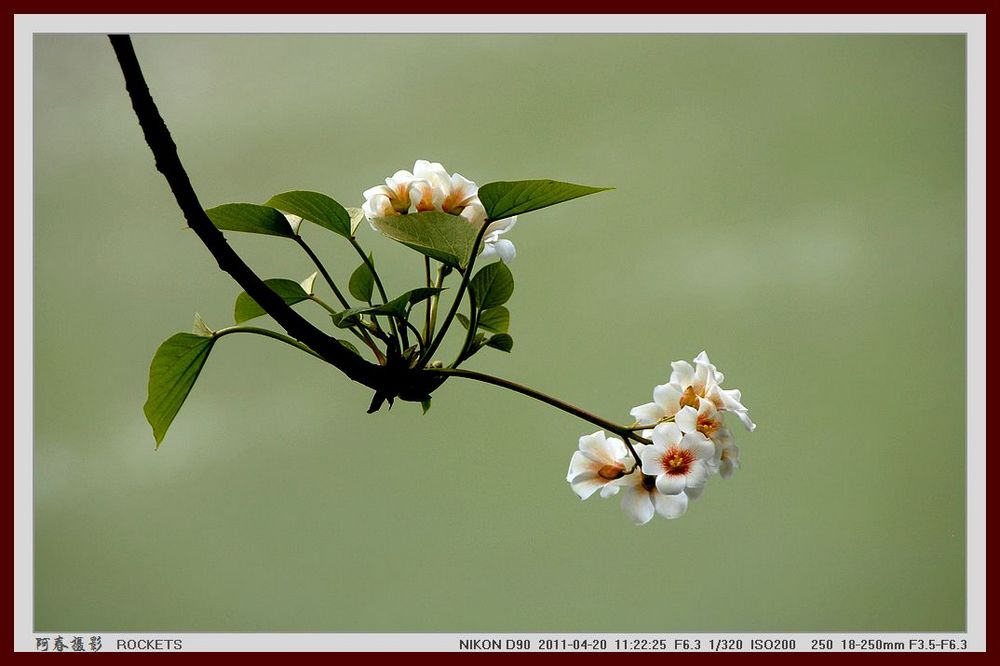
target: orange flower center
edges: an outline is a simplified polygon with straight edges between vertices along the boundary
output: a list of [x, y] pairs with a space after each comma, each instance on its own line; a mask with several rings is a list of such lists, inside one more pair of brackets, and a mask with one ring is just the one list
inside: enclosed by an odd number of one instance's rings
[[601, 467], [598, 471], [598, 475], [603, 479], [612, 480], [617, 479], [624, 475], [624, 467], [619, 464], [609, 464]]
[[680, 407], [690, 406], [697, 409], [699, 405], [699, 397], [692, 386], [686, 388], [681, 397], [680, 402]]
[[706, 437], [710, 438], [712, 434], [716, 432], [720, 426], [720, 422], [706, 415], [698, 416], [698, 419], [696, 429]]

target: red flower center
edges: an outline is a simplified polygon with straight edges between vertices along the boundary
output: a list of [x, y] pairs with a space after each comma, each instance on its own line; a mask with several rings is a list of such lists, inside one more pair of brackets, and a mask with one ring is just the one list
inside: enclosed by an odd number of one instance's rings
[[694, 461], [694, 456], [690, 451], [676, 447], [670, 448], [662, 458], [662, 464], [666, 474], [672, 476], [683, 476], [688, 474], [691, 465]]

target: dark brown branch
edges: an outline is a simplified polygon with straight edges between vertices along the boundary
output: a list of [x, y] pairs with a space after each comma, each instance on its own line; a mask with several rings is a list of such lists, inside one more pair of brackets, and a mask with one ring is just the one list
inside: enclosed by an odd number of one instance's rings
[[337, 340], [318, 329], [291, 308], [259, 278], [228, 244], [224, 236], [211, 222], [201, 205], [177, 153], [176, 146], [150, 94], [130, 39], [129, 35], [108, 35], [120, 65], [134, 110], [147, 142], [154, 156], [157, 170], [163, 174], [188, 224], [212, 254], [221, 269], [226, 272], [269, 314], [283, 327], [290, 336], [317, 352], [322, 358], [342, 371], [350, 378], [366, 386], [384, 391], [386, 378], [378, 366], [367, 362], [343, 347]]

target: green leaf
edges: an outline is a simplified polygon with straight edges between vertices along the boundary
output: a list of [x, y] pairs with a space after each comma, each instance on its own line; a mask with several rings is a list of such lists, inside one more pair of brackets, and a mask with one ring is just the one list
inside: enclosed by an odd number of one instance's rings
[[409, 291], [385, 304], [366, 307], [353, 308], [331, 315], [334, 324], [340, 328], [349, 328], [357, 323], [357, 318], [362, 315], [374, 315], [393, 316], [404, 320], [407, 315], [407, 308], [428, 298], [432, 295], [441, 292], [445, 288], [430, 288], [424, 287]]
[[511, 297], [514, 286], [512, 273], [503, 262], [494, 262], [481, 269], [469, 282], [469, 287], [478, 307], [484, 310], [502, 305]]
[[218, 206], [205, 211], [212, 223], [220, 230], [236, 231], [272, 235], [290, 238], [294, 237], [294, 233], [288, 221], [283, 214], [271, 207], [244, 203], [231, 203]]
[[[291, 280], [279, 278], [265, 280], [264, 283], [274, 291], [289, 305], [293, 305], [308, 299], [309, 296], [300, 284]], [[245, 292], [241, 292], [235, 301], [234, 314], [235, 323], [239, 324], [267, 313]]]
[[[374, 284], [374, 280], [373, 275], [367, 263], [362, 263], [352, 274], [349, 281], [349, 292], [357, 299], [363, 302], [371, 303]], [[369, 253], [369, 261], [373, 263], [373, 257]]]
[[509, 311], [504, 307], [501, 306], [487, 309], [480, 313], [478, 324], [479, 327], [494, 333], [507, 333], [509, 326]]
[[[509, 311], [504, 307], [500, 306], [480, 312], [477, 328], [481, 328], [494, 333], [506, 333], [509, 326]], [[467, 316], [460, 313], [456, 313], [456, 318], [466, 330], [469, 328], [470, 322]]]
[[478, 195], [487, 212], [488, 219], [494, 221], [521, 214], [591, 194], [612, 189], [603, 187], [594, 187], [550, 180], [499, 181], [486, 184], [479, 188]]
[[494, 348], [507, 352], [511, 351], [513, 344], [513, 340], [511, 336], [505, 333], [494, 335], [485, 341], [485, 345]]
[[477, 229], [469, 221], [462, 217], [441, 212], [430, 211], [425, 212], [374, 218], [371, 223], [383, 234], [390, 238], [410, 247], [425, 255], [438, 260], [449, 266], [456, 268], [463, 268], [468, 264], [477, 235]]
[[429, 410], [431, 406], [431, 398], [427, 398], [421, 401], [422, 414], [426, 414]]
[[186, 333], [177, 333], [160, 345], [156, 352], [150, 365], [147, 400], [143, 408], [147, 420], [152, 428], [157, 447], [160, 445], [172, 421], [181, 407], [199, 375], [215, 342], [215, 338]]
[[265, 205], [303, 218], [347, 238], [352, 237], [352, 227], [350, 215], [344, 207], [329, 196], [320, 193], [309, 191], [290, 191], [273, 196]]
[[344, 347], [356, 354], [360, 356], [360, 353], [356, 346], [355, 346], [350, 342], [346, 340], [340, 339], [336, 340]]

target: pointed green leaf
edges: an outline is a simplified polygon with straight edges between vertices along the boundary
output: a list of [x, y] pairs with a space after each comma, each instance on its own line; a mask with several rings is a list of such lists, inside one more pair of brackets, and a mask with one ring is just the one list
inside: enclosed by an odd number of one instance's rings
[[[276, 278], [265, 280], [265, 284], [278, 294], [288, 305], [293, 305], [310, 298], [301, 284], [287, 279]], [[235, 301], [234, 312], [235, 323], [239, 324], [265, 314], [265, 310], [245, 292], [241, 292]]]
[[329, 196], [320, 193], [309, 191], [290, 191], [273, 196], [265, 205], [292, 214], [297, 215], [307, 220], [345, 237], [352, 237], [352, 227], [350, 215], [344, 207]]
[[271, 207], [244, 203], [231, 203], [218, 206], [205, 211], [212, 222], [218, 229], [223, 230], [265, 234], [291, 238], [295, 236], [288, 221], [283, 214]]
[[486, 266], [476, 273], [468, 284], [478, 307], [484, 310], [502, 305], [509, 299], [513, 292], [514, 284], [512, 273], [503, 262], [496, 262]]
[[427, 398], [421, 401], [422, 414], [426, 414], [429, 410], [431, 406], [431, 398]]
[[143, 408], [147, 420], [152, 428], [157, 447], [162, 441], [172, 421], [180, 409], [201, 371], [215, 342], [215, 338], [186, 333], [177, 333], [160, 345], [155, 354], [150, 367], [148, 385], [148, 396]]
[[360, 356], [360, 353], [356, 346], [354, 346], [351, 342], [341, 339], [336, 340], [344, 347], [351, 351], [355, 354]]
[[463, 269], [468, 263], [476, 238], [478, 229], [465, 218], [440, 212], [423, 212], [377, 218], [372, 219], [372, 224], [383, 234], [449, 266]]
[[470, 325], [470, 322], [468, 317], [460, 313], [456, 313], [455, 317], [467, 331]]
[[[358, 300], [369, 303], [371, 302], [374, 285], [374, 280], [373, 275], [367, 263], [362, 263], [352, 274], [349, 281], [349, 292]], [[369, 261], [373, 262], [373, 257], [369, 254]]]
[[507, 333], [509, 326], [509, 312], [506, 307], [499, 306], [493, 308], [487, 309], [480, 313], [478, 324], [479, 327], [494, 333]]
[[511, 351], [513, 344], [513, 338], [509, 335], [504, 333], [495, 335], [486, 340], [485, 345], [494, 348], [507, 352]]
[[547, 180], [501, 181], [485, 184], [479, 188], [478, 195], [487, 212], [488, 219], [494, 221], [535, 210], [591, 194], [612, 189], [604, 187], [594, 187], [562, 182]]

